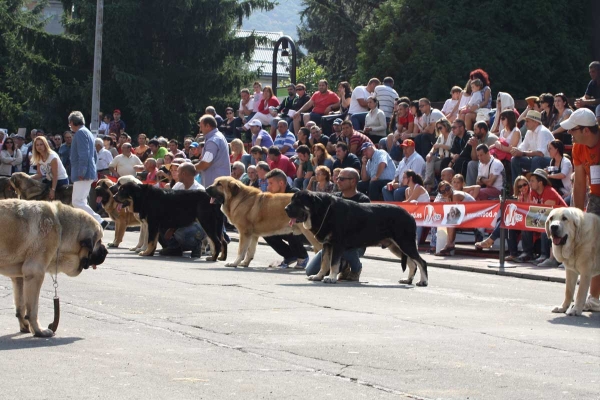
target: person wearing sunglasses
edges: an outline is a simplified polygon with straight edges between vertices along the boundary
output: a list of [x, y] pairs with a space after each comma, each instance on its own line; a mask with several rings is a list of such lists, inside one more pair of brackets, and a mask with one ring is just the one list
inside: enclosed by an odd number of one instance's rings
[[22, 154], [20, 150], [15, 147], [14, 136], [12, 136], [5, 140], [2, 145], [2, 149], [0, 152], [0, 176], [9, 177], [15, 172], [17, 172], [22, 163]]
[[[333, 194], [333, 195], [341, 198], [359, 203], [370, 203], [370, 198], [357, 190], [357, 186], [360, 178], [358, 172], [352, 168], [343, 168], [335, 180], [340, 191]], [[340, 266], [340, 272], [338, 275], [338, 280], [358, 281], [362, 270], [362, 264], [359, 259], [364, 255], [366, 248], [354, 248], [345, 250], [342, 254], [342, 260]], [[308, 276], [317, 274], [320, 269], [322, 256], [322, 251], [319, 251], [309, 262], [305, 271]]]
[[[521, 175], [516, 178], [514, 184], [514, 196], [516, 197], [517, 201], [527, 203], [531, 202], [531, 193], [529, 183], [526, 177]], [[514, 262], [518, 257], [518, 239], [519, 231], [512, 229], [508, 231], [508, 250], [509, 254], [504, 260], [508, 262], [512, 261]], [[482, 241], [475, 243], [475, 248], [479, 250], [492, 248], [496, 240], [500, 238], [501, 221], [499, 221], [489, 237]]]

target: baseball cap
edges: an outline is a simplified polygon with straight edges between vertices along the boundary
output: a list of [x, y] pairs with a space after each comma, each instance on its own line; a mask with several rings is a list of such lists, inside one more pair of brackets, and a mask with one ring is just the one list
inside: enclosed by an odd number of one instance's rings
[[343, 120], [340, 118], [336, 118], [333, 123], [333, 125], [338, 125], [342, 124]]
[[113, 112], [114, 115], [114, 113], [121, 114], [121, 111], [119, 109], [115, 109]]
[[191, 148], [195, 148], [199, 147], [199, 144], [196, 142], [192, 142], [190, 145]]
[[262, 127], [262, 125], [261, 121], [257, 119], [255, 119], [251, 120], [248, 124], [250, 126], [257, 126]]
[[415, 142], [411, 139], [405, 139], [401, 145], [401, 147], [415, 147]]
[[580, 108], [571, 114], [571, 116], [566, 120], [560, 123], [561, 127], [566, 130], [570, 130], [576, 126], [588, 127], [597, 125], [596, 117], [594, 113], [590, 110], [586, 108]]
[[365, 143], [361, 146], [360, 152], [361, 151], [363, 151], [368, 148], [373, 147], [373, 144], [371, 142], [367, 142]]

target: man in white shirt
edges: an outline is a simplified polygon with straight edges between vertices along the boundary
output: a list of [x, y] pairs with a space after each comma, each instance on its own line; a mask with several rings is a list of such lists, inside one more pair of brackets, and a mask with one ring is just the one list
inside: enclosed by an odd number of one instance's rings
[[375, 86], [374, 93], [379, 103], [379, 109], [383, 111], [385, 115], [387, 126], [392, 118], [394, 108], [395, 100], [400, 97], [397, 92], [393, 89], [394, 83], [394, 79], [391, 77], [385, 77], [382, 85]]
[[489, 147], [485, 144], [481, 144], [476, 147], [477, 156], [479, 160], [478, 175], [476, 182], [480, 187], [479, 193], [474, 196], [478, 200], [487, 200], [491, 198], [497, 198], [500, 196], [504, 182], [504, 168], [503, 164], [489, 153]]
[[240, 102], [238, 112], [238, 116], [243, 124], [239, 124], [240, 126], [250, 120], [254, 113], [253, 108], [254, 110], [254, 102], [252, 97], [251, 97], [249, 89], [245, 88], [240, 91]]
[[484, 121], [477, 121], [473, 127], [474, 133], [473, 137], [467, 143], [471, 148], [471, 159], [467, 166], [467, 174], [465, 178], [466, 184], [468, 186], [476, 185], [478, 167], [480, 163], [477, 151], [478, 145], [482, 144], [486, 144], [488, 148], [492, 148], [494, 143], [498, 142], [498, 137], [494, 134], [489, 132], [488, 124]]
[[[162, 236], [161, 244], [163, 247], [159, 254], [170, 256], [182, 256], [184, 251], [191, 251], [191, 258], [199, 258], [201, 254], [202, 241], [206, 239], [206, 234], [199, 223], [196, 221], [187, 227], [176, 229], [168, 229]], [[194, 179], [196, 174], [195, 166], [191, 163], [185, 162], [178, 167], [178, 182], [173, 186], [172, 190], [204, 190], [204, 187]]]
[[143, 167], [142, 161], [135, 155], [131, 153], [132, 147], [130, 143], [123, 143], [121, 147], [123, 153], [116, 157], [110, 162], [109, 167], [112, 174], [117, 178], [128, 175], [136, 176], [135, 166]]
[[511, 165], [512, 181], [514, 182], [517, 177], [529, 171], [534, 171], [539, 168], [544, 169], [549, 165], [551, 160], [549, 156], [548, 145], [554, 138], [551, 132], [542, 123], [540, 111], [531, 110], [527, 112], [526, 121], [526, 126], [528, 130], [522, 143], [516, 148], [511, 148], [511, 156], [512, 154]]
[[98, 158], [97, 165], [97, 171], [99, 179], [103, 175], [109, 175], [110, 173], [109, 166], [113, 159], [111, 152], [105, 149], [103, 139], [97, 138], [95, 140], [95, 147]]
[[374, 91], [375, 87], [382, 83], [376, 78], [372, 78], [366, 86], [356, 86], [352, 93], [348, 114], [355, 130], [362, 130], [364, 126], [366, 116], [368, 112], [367, 100]]
[[419, 108], [422, 113], [422, 122], [423, 128], [420, 133], [415, 136], [414, 139], [416, 151], [420, 154], [423, 159], [425, 159], [427, 155], [431, 150], [436, 141], [435, 128], [436, 122], [445, 117], [444, 114], [437, 109], [431, 107], [431, 103], [429, 99], [425, 98], [421, 98], [419, 101]]
[[407, 170], [412, 170], [423, 177], [425, 175], [426, 165], [424, 158], [417, 153], [415, 149], [415, 142], [411, 139], [405, 139], [401, 146], [403, 150], [404, 158], [400, 162], [397, 167], [393, 181], [391, 182], [392, 190], [385, 186], [382, 190], [384, 201], [396, 201], [400, 202], [405, 200], [405, 191], [408, 186], [402, 186], [402, 177]]

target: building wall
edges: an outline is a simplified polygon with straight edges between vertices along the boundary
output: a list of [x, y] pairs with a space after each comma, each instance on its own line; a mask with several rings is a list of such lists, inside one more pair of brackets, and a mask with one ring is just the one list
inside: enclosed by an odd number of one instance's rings
[[[60, 34], [64, 33], [64, 28], [61, 23], [61, 19], [63, 14], [63, 7], [61, 1], [54, 0], [50, 0], [47, 6], [43, 12], [43, 18], [46, 22], [45, 31], [51, 34]], [[25, 4], [27, 8], [31, 9], [37, 5], [38, 1], [29, 1]]]

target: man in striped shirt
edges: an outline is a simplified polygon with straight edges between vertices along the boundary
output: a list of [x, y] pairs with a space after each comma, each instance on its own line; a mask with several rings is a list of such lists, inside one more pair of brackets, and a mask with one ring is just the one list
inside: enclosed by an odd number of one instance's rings
[[296, 140], [295, 135], [288, 130], [288, 123], [284, 120], [280, 120], [277, 125], [277, 134], [274, 141], [274, 146], [277, 146], [282, 154], [288, 157], [291, 157], [295, 155], [295, 151], [293, 147]]

